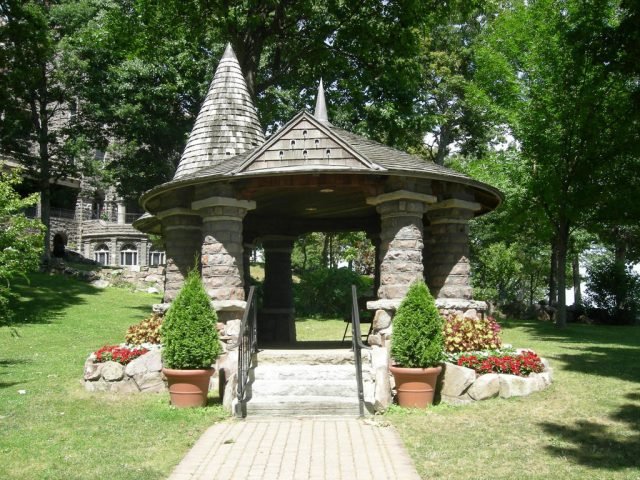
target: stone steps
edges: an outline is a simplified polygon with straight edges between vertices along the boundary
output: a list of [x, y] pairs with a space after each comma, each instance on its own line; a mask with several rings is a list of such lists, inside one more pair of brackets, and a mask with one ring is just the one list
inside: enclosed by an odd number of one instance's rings
[[337, 350], [263, 350], [257, 354], [257, 364], [250, 373], [250, 381], [248, 386], [246, 411], [248, 415], [303, 416], [330, 415], [358, 416], [358, 395], [353, 352], [346, 349]]
[[319, 396], [311, 395], [285, 396], [272, 395], [252, 398], [247, 404], [247, 416], [263, 415], [282, 416], [317, 416], [321, 415], [340, 416], [358, 416], [358, 403], [357, 396], [350, 397], [338, 396], [329, 396], [323, 395]]
[[253, 372], [256, 379], [277, 381], [280, 380], [297, 380], [302, 379], [325, 380], [346, 380], [355, 378], [355, 367], [353, 364], [347, 365], [311, 365], [301, 364], [291, 365], [265, 364], [261, 362], [255, 368]]

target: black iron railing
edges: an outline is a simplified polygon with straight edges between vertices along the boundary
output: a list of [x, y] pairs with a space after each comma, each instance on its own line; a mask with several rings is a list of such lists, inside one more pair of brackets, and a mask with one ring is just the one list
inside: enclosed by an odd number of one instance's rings
[[237, 382], [237, 402], [235, 416], [242, 418], [246, 417], [246, 401], [247, 387], [254, 354], [257, 353], [257, 335], [256, 318], [257, 316], [255, 294], [255, 287], [251, 286], [249, 291], [247, 303], [242, 321], [238, 339], [238, 359]]
[[362, 367], [362, 350], [367, 349], [368, 350], [372, 348], [363, 343], [361, 337], [359, 308], [358, 303], [357, 290], [355, 285], [352, 285], [352, 342], [355, 359], [356, 375], [358, 393], [359, 407], [359, 413], [360, 417], [364, 417], [364, 393]]

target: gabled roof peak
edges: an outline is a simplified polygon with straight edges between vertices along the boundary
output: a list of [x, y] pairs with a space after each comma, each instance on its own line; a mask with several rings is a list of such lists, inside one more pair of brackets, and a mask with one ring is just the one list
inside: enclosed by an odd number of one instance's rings
[[328, 114], [326, 104], [323, 83], [322, 77], [319, 83], [314, 114], [314, 117], [318, 120], [325, 123], [329, 123]]

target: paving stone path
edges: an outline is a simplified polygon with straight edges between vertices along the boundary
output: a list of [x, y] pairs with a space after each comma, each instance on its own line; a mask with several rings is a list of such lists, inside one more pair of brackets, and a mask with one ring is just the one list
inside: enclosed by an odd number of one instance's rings
[[237, 479], [242, 480], [258, 479], [271, 480], [356, 480], [360, 479], [373, 480], [420, 480], [416, 471], [394, 428], [383, 422], [342, 417], [263, 418], [238, 421], [234, 420], [214, 425], [205, 432], [170, 476], [169, 480]]

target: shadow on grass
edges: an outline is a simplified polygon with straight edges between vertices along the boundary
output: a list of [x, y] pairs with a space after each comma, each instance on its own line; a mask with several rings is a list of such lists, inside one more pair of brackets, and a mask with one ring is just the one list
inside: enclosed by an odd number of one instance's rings
[[85, 300], [80, 296], [88, 294], [98, 294], [100, 290], [88, 284], [60, 275], [32, 274], [29, 282], [23, 279], [16, 279], [12, 284], [12, 288], [19, 297], [11, 302], [15, 314], [11, 325], [38, 324], [50, 323], [69, 306], [85, 303]]
[[[23, 359], [17, 359], [13, 360], [5, 359], [0, 361], [0, 376], [7, 373], [7, 369], [16, 365], [23, 365], [31, 362], [27, 360]], [[21, 381], [14, 381], [6, 382], [0, 379], [0, 389], [7, 388], [24, 382]], [[12, 372], [23, 371], [14, 369]]]
[[512, 320], [504, 323], [505, 328], [519, 327], [527, 330], [530, 335], [538, 340], [558, 343], [562, 347], [552, 356], [553, 360], [562, 362], [565, 370], [606, 377], [611, 377], [634, 382], [640, 382], [640, 369], [628, 367], [640, 363], [640, 351], [637, 347], [640, 343], [640, 327], [629, 327], [593, 325], [570, 325], [563, 329], [558, 329], [553, 324], [531, 321]]
[[640, 364], [640, 350], [636, 349], [608, 347], [589, 346], [584, 348], [574, 348], [568, 347], [567, 350], [574, 350], [576, 353], [562, 353], [554, 355], [554, 359], [563, 362], [565, 370], [589, 374], [635, 382], [640, 382], [640, 370], [629, 366]]
[[640, 468], [640, 415], [640, 393], [633, 393], [625, 397], [632, 402], [621, 406], [610, 418], [615, 421], [625, 425], [624, 429], [631, 430], [631, 435], [614, 434], [606, 425], [588, 421], [580, 421], [572, 426], [563, 425], [552, 423], [541, 423], [542, 428], [565, 444], [570, 442], [571, 446], [564, 447], [552, 445], [546, 447], [547, 451], [557, 456], [570, 458], [582, 465], [597, 469], [616, 470], [631, 468]]
[[625, 326], [570, 324], [562, 329], [555, 327], [554, 323], [531, 320], [515, 320], [512, 319], [500, 322], [504, 328], [522, 328], [536, 338], [541, 340], [552, 341], [556, 341], [568, 343], [590, 343], [599, 345], [610, 344], [636, 347], [640, 342], [640, 327], [636, 326]]

